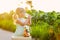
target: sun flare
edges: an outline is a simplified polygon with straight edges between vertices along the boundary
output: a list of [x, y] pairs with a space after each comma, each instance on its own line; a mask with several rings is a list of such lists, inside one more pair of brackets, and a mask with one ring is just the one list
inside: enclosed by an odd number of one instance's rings
[[[34, 9], [39, 10], [47, 11], [51, 11], [55, 10], [56, 11], [60, 11], [60, 5], [59, 7], [60, 1], [60, 0], [32, 0], [33, 3], [32, 3], [34, 7]], [[10, 10], [14, 10], [18, 7], [21, 5], [19, 5], [21, 1], [26, 1], [24, 0], [0, 0], [0, 13], [5, 12], [9, 12]]]

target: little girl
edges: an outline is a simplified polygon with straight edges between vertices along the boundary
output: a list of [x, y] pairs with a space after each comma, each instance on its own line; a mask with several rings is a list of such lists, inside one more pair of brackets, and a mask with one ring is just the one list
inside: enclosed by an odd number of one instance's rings
[[[31, 35], [28, 34], [29, 28], [29, 26], [31, 22], [30, 21], [31, 19], [30, 14], [27, 18], [26, 20], [25, 15], [25, 10], [22, 8], [18, 8], [17, 7], [16, 12], [13, 16], [14, 21], [16, 25], [16, 30], [14, 34], [14, 36], [23, 36], [27, 37]], [[26, 27], [26, 25], [27, 25], [27, 26]], [[27, 29], [26, 30], [26, 28], [27, 28]]]

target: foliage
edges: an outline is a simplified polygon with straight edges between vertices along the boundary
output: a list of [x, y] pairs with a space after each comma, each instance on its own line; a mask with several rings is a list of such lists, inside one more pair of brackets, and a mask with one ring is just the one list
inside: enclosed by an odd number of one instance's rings
[[48, 40], [49, 39], [48, 36], [49, 38], [48, 32], [49, 34], [48, 29], [49, 31], [49, 25], [47, 23], [41, 22], [40, 21], [40, 25], [37, 24], [33, 27], [31, 27], [31, 33], [32, 37], [34, 37], [38, 39], [39, 38], [41, 40]]
[[[52, 28], [54, 32], [54, 35], [56, 33], [60, 33], [60, 12], [56, 12], [54, 11], [50, 12], [46, 12], [42, 11], [41, 10], [37, 11], [33, 9], [31, 10], [27, 10], [26, 12], [32, 16], [31, 21], [32, 22], [31, 27], [31, 32], [30, 32], [32, 37], [37, 38], [39, 38], [41, 40], [49, 40], [49, 30]], [[10, 13], [5, 12], [2, 14], [0, 14], [0, 28], [2, 28], [6, 30], [8, 30], [14, 32], [16, 29], [16, 27], [13, 23], [12, 16], [15, 12], [13, 11], [14, 10], [10, 11]]]
[[14, 12], [12, 11], [9, 13], [5, 12], [2, 14], [0, 14], [0, 28], [13, 32], [15, 31], [16, 27], [13, 23], [12, 16]]
[[[46, 40], [50, 39], [48, 38], [48, 36], [50, 33], [48, 33], [49, 31], [48, 31], [48, 28], [49, 30], [51, 29], [52, 33], [56, 34], [55, 33], [58, 33], [60, 29], [60, 13], [59, 12], [52, 11], [52, 12], [44, 12], [44, 11], [41, 11], [39, 10], [39, 11], [34, 10], [32, 11], [32, 10], [30, 10], [31, 12], [28, 12], [29, 14], [33, 14], [33, 15], [31, 15], [32, 16], [32, 20], [31, 21], [32, 21], [32, 24], [31, 24], [31, 35], [32, 35], [32, 37], [38, 38], [37, 37], [40, 37], [40, 40], [42, 39], [43, 40], [44, 39], [45, 40], [45, 37], [47, 38]], [[47, 23], [49, 26], [47, 27]], [[46, 26], [43, 25], [45, 24]], [[55, 36], [54, 34], [53, 36]], [[41, 28], [41, 27], [43, 27]], [[47, 30], [46, 29], [47, 28]], [[41, 29], [43, 29], [41, 30]], [[52, 29], [54, 29], [52, 30]], [[44, 30], [42, 31], [42, 30]], [[43, 35], [41, 36], [41, 35]], [[46, 35], [48, 35], [46, 36]], [[46, 23], [46, 24], [45, 23]], [[42, 24], [42, 25], [41, 24]], [[46, 28], [45, 28], [46, 27]], [[52, 29], [51, 28], [52, 28]], [[59, 29], [58, 28], [59, 28]], [[45, 31], [46, 30], [46, 31]], [[36, 36], [37, 35], [37, 36]], [[45, 36], [44, 35], [45, 35]]]

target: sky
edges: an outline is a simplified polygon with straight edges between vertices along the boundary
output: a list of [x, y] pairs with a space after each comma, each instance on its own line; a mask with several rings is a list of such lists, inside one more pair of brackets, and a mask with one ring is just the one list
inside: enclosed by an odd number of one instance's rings
[[[48, 12], [46, 11], [51, 11], [55, 10], [56, 11], [60, 11], [60, 0], [33, 0], [33, 3], [34, 9], [38, 10], [42, 10]], [[26, 1], [24, 0], [0, 0], [0, 13], [5, 12], [9, 12], [11, 10], [15, 10], [18, 6], [19, 8], [19, 3], [22, 1]]]
[[[34, 5], [36, 9], [42, 10], [48, 12], [48, 11], [52, 11], [54, 10], [59, 12], [60, 11], [60, 0], [33, 0], [35, 1], [33, 4], [36, 4]], [[35, 3], [35, 2], [37, 2]]]

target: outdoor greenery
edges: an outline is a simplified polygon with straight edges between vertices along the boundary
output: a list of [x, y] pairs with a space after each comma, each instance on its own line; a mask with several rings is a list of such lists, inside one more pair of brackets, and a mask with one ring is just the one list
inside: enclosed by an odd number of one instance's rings
[[[32, 38], [35, 38], [37, 40], [37, 39], [42, 40], [49, 40], [53, 38], [54, 39], [55, 39], [56, 33], [60, 33], [60, 12], [56, 12], [54, 11], [50, 12], [46, 12], [42, 11], [41, 10], [37, 11], [33, 9], [31, 10], [30, 10], [25, 11], [32, 16], [31, 20], [32, 24], [29, 26], [31, 26], [30, 29], [31, 27], [30, 31]], [[16, 12], [13, 11], [10, 11], [10, 13], [5, 12], [2, 14], [0, 14], [0, 28], [14, 32], [16, 28], [16, 27], [13, 23], [12, 15]]]
[[32, 16], [32, 20], [30, 21], [32, 21], [31, 28], [31, 33], [32, 37], [36, 38], [36, 40], [38, 39], [41, 40], [56, 40], [56, 34], [59, 33], [60, 33], [60, 12], [54, 12], [56, 11], [48, 12], [41, 11], [39, 10], [40, 11], [32, 10], [28, 10], [27, 13], [28, 13]]
[[0, 15], [0, 28], [2, 28], [2, 29], [14, 32], [16, 28], [16, 27], [13, 23], [12, 15], [14, 14], [14, 11], [10, 11], [10, 13], [5, 12], [1, 14]]

